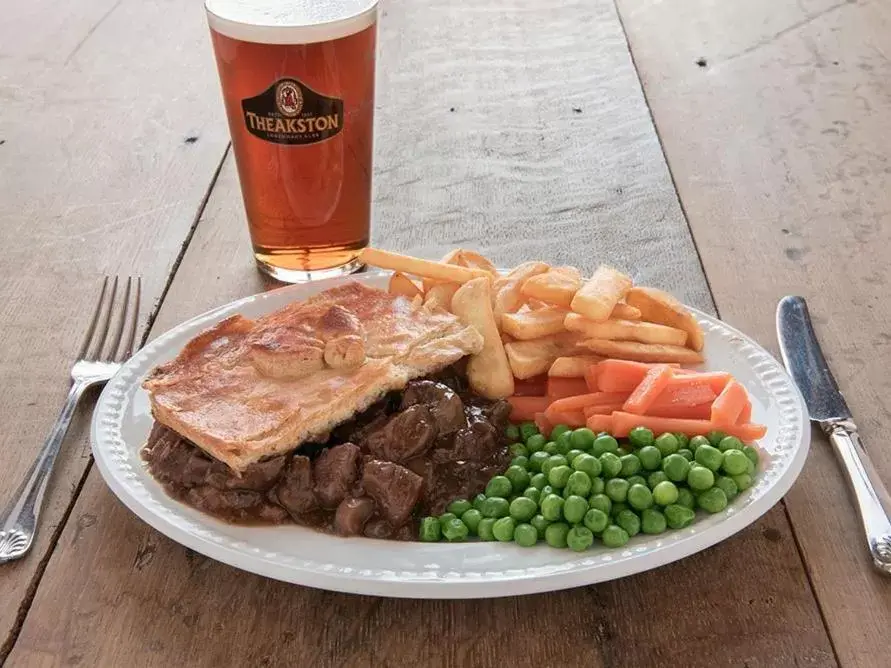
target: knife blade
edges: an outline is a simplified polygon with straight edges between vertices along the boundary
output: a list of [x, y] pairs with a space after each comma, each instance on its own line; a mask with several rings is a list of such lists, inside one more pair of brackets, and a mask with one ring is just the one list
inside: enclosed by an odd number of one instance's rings
[[846, 472], [853, 491], [874, 566], [884, 575], [891, 575], [891, 498], [862, 444], [850, 411], [827, 364], [815, 334], [805, 299], [797, 296], [785, 296], [777, 305], [777, 333], [783, 360], [794, 381], [801, 391], [808, 409], [810, 419], [818, 424], [827, 435]]

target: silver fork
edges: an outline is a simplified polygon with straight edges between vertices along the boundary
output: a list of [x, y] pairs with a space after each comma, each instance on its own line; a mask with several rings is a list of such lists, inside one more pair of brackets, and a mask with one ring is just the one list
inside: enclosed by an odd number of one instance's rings
[[[0, 564], [21, 558], [29, 551], [32, 545], [44, 496], [56, 459], [80, 398], [88, 388], [106, 383], [121, 368], [121, 363], [132, 354], [138, 322], [141, 293], [141, 278], [128, 277], [122, 300], [116, 305], [119, 279], [115, 276], [108, 291], [109, 277], [105, 276], [100, 295], [81, 349], [71, 370], [71, 387], [65, 404], [40, 453], [0, 518]], [[114, 331], [110, 343], [106, 346], [110, 331]], [[130, 326], [125, 340], [125, 326]]]

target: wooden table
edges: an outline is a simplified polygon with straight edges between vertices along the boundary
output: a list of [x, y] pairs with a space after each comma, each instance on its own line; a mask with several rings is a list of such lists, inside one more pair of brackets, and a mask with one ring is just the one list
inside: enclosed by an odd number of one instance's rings
[[[376, 131], [375, 243], [432, 257], [455, 245], [477, 247], [504, 265], [535, 257], [590, 268], [605, 259], [741, 327], [774, 351], [773, 306], [784, 293], [808, 297], [829, 359], [881, 472], [891, 481], [891, 450], [882, 447], [891, 412], [889, 280], [891, 113], [891, 6], [877, 1], [755, 0], [744, 2], [629, 0], [398, 2], [382, 0]], [[889, 666], [891, 582], [873, 573], [842, 475], [822, 437], [815, 437], [806, 470], [785, 500], [754, 525], [716, 547], [666, 568], [606, 584], [546, 595], [488, 601], [405, 601], [325, 593], [247, 575], [182, 548], [141, 523], [110, 494], [89, 459], [87, 406], [74, 423], [54, 476], [36, 547], [26, 560], [0, 568], [0, 655], [10, 666], [63, 665], [556, 666]], [[145, 278], [144, 333], [148, 338], [207, 308], [265, 288], [252, 263], [218, 86], [200, 4], [155, 0], [88, 0], [68, 4], [38, 0], [6, 6], [0, 28], [0, 366], [0, 488], [13, 490], [47, 433], [66, 391], [67, 370], [103, 272], [140, 272]]]

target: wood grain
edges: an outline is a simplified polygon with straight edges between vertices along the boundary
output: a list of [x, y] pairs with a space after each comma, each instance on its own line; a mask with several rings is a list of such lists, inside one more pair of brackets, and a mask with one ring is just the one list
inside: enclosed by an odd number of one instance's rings
[[[891, 27], [891, 8], [887, 3], [814, 1], [715, 3], [700, 0], [670, 5], [651, 0], [619, 0], [619, 6], [648, 99], [722, 316], [775, 350], [774, 305], [783, 294], [798, 293], [807, 298], [823, 348], [856, 419], [873, 461], [887, 483], [891, 483], [891, 450], [885, 447], [891, 390], [888, 286], [891, 280], [886, 250], [891, 242], [891, 214], [887, 194], [891, 185], [891, 141], [886, 120], [891, 114], [891, 72], [887, 36]], [[824, 438], [816, 436], [804, 474], [785, 500], [840, 661], [847, 666], [888, 666], [887, 634], [891, 624], [891, 582], [873, 571], [847, 483]]]
[[[221, 160], [227, 140], [211, 58], [199, 9], [170, 1], [88, 0], [69, 6], [38, 0], [4, 7], [0, 30], [0, 301], [0, 382], [5, 389], [0, 400], [0, 506], [4, 506], [36, 455], [57, 416], [67, 391], [68, 372], [98, 295], [101, 273], [142, 273], [144, 290], [143, 319], [152, 311]], [[79, 411], [50, 483], [36, 544], [27, 559], [0, 568], [0, 646], [6, 641], [30, 585], [88, 464], [87, 410]], [[169, 48], [157, 48], [161, 31]]]
[[[239, 572], [184, 549], [141, 523], [115, 499], [92, 470], [60, 540], [8, 663], [14, 665], [79, 663], [85, 665], [432, 665], [657, 665], [670, 659], [687, 666], [742, 665], [834, 665], [834, 658], [785, 518], [779, 510], [723, 545], [659, 571], [608, 584], [552, 594], [487, 601], [412, 601], [341, 595], [283, 584]], [[386, 6], [382, 23], [376, 160], [375, 239], [380, 245], [434, 257], [456, 244], [481, 248], [503, 265], [534, 257], [592, 267], [603, 259], [634, 270], [638, 280], [659, 285], [708, 310], [712, 304], [636, 80], [614, 9], [607, 0], [563, 4], [490, 2], [441, 4], [429, 1]], [[262, 285], [252, 266], [233, 165], [227, 161], [157, 318], [153, 334], [216, 304], [256, 291]], [[640, 262], [640, 253], [659, 258], [659, 262]]]

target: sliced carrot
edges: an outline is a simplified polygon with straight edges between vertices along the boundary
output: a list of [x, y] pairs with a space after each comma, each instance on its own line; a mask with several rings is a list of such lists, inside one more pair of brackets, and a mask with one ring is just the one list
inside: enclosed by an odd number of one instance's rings
[[737, 424], [746, 424], [751, 422], [752, 410], [752, 405], [750, 400], [743, 408], [740, 414], [737, 419]]
[[612, 415], [593, 415], [587, 418], [586, 426], [596, 434], [600, 432], [605, 432], [612, 433]]
[[725, 386], [722, 391], [712, 404], [711, 413], [711, 419], [715, 424], [730, 425], [736, 424], [743, 409], [748, 402], [748, 395], [744, 387], [735, 380], [731, 379]]
[[671, 380], [668, 386], [672, 388], [687, 387], [708, 386], [717, 395], [721, 393], [726, 385], [732, 378], [730, 374], [725, 372], [696, 372], [690, 373], [689, 370], [679, 370]]
[[647, 413], [656, 414], [655, 409], [663, 407], [692, 406], [697, 406], [705, 404], [710, 404], [716, 399], [717, 395], [708, 384], [698, 385], [683, 385], [679, 387], [672, 387], [670, 384], [657, 398]]
[[598, 377], [599, 369], [598, 364], [594, 364], [587, 369], [584, 376], [585, 381], [589, 392], [595, 392], [599, 391]]
[[546, 436], [549, 436], [553, 428], [553, 426], [544, 413], [536, 413], [534, 416], [534, 421], [540, 433]]
[[552, 402], [545, 411], [551, 421], [556, 424], [552, 416], [561, 413], [573, 412], [574, 411], [581, 412], [586, 406], [624, 402], [627, 397], [625, 393], [619, 394], [598, 392], [579, 395], [558, 399]]
[[[652, 367], [658, 365], [632, 361], [612, 359], [602, 360], [597, 365], [597, 383], [599, 391], [616, 392], [631, 392], [642, 382], [645, 375]], [[674, 369], [678, 364], [667, 364]]]
[[587, 418], [582, 411], [568, 411], [564, 412], [547, 414], [548, 421], [555, 425], [562, 424], [575, 428], [585, 426]]
[[581, 378], [548, 377], [546, 396], [552, 400], [589, 393], [585, 380]]
[[706, 434], [714, 430], [720, 430], [730, 435], [736, 436], [745, 442], [755, 441], [763, 437], [766, 432], [766, 426], [755, 424], [748, 424], [727, 426], [723, 425], [716, 425], [709, 420], [669, 418], [646, 416], [623, 412], [613, 412], [612, 417], [612, 432], [614, 436], [625, 437], [634, 427], [641, 426], [647, 427], [657, 434], [668, 432], [674, 432], [683, 433], [689, 436]]
[[522, 380], [515, 379], [515, 383], [514, 396], [545, 396], [547, 392], [547, 375], [541, 375]]
[[598, 404], [586, 407], [583, 410], [585, 416], [590, 417], [594, 415], [610, 415], [614, 412], [622, 410], [623, 404], [621, 403], [613, 403], [609, 404]]
[[647, 410], [656, 400], [668, 384], [672, 378], [672, 369], [666, 365], [655, 365], [645, 375], [642, 381], [629, 396], [623, 407], [623, 411], [639, 414], [645, 414]]
[[711, 416], [711, 403], [704, 403], [697, 405], [686, 405], [682, 404], [672, 405], [668, 404], [664, 405], [654, 405], [649, 408], [647, 412], [647, 416], [671, 418], [703, 420], [709, 420]]
[[516, 422], [523, 421], [534, 420], [536, 413], [544, 413], [548, 407], [549, 401], [546, 397], [512, 396], [507, 398], [512, 407], [510, 420]]

